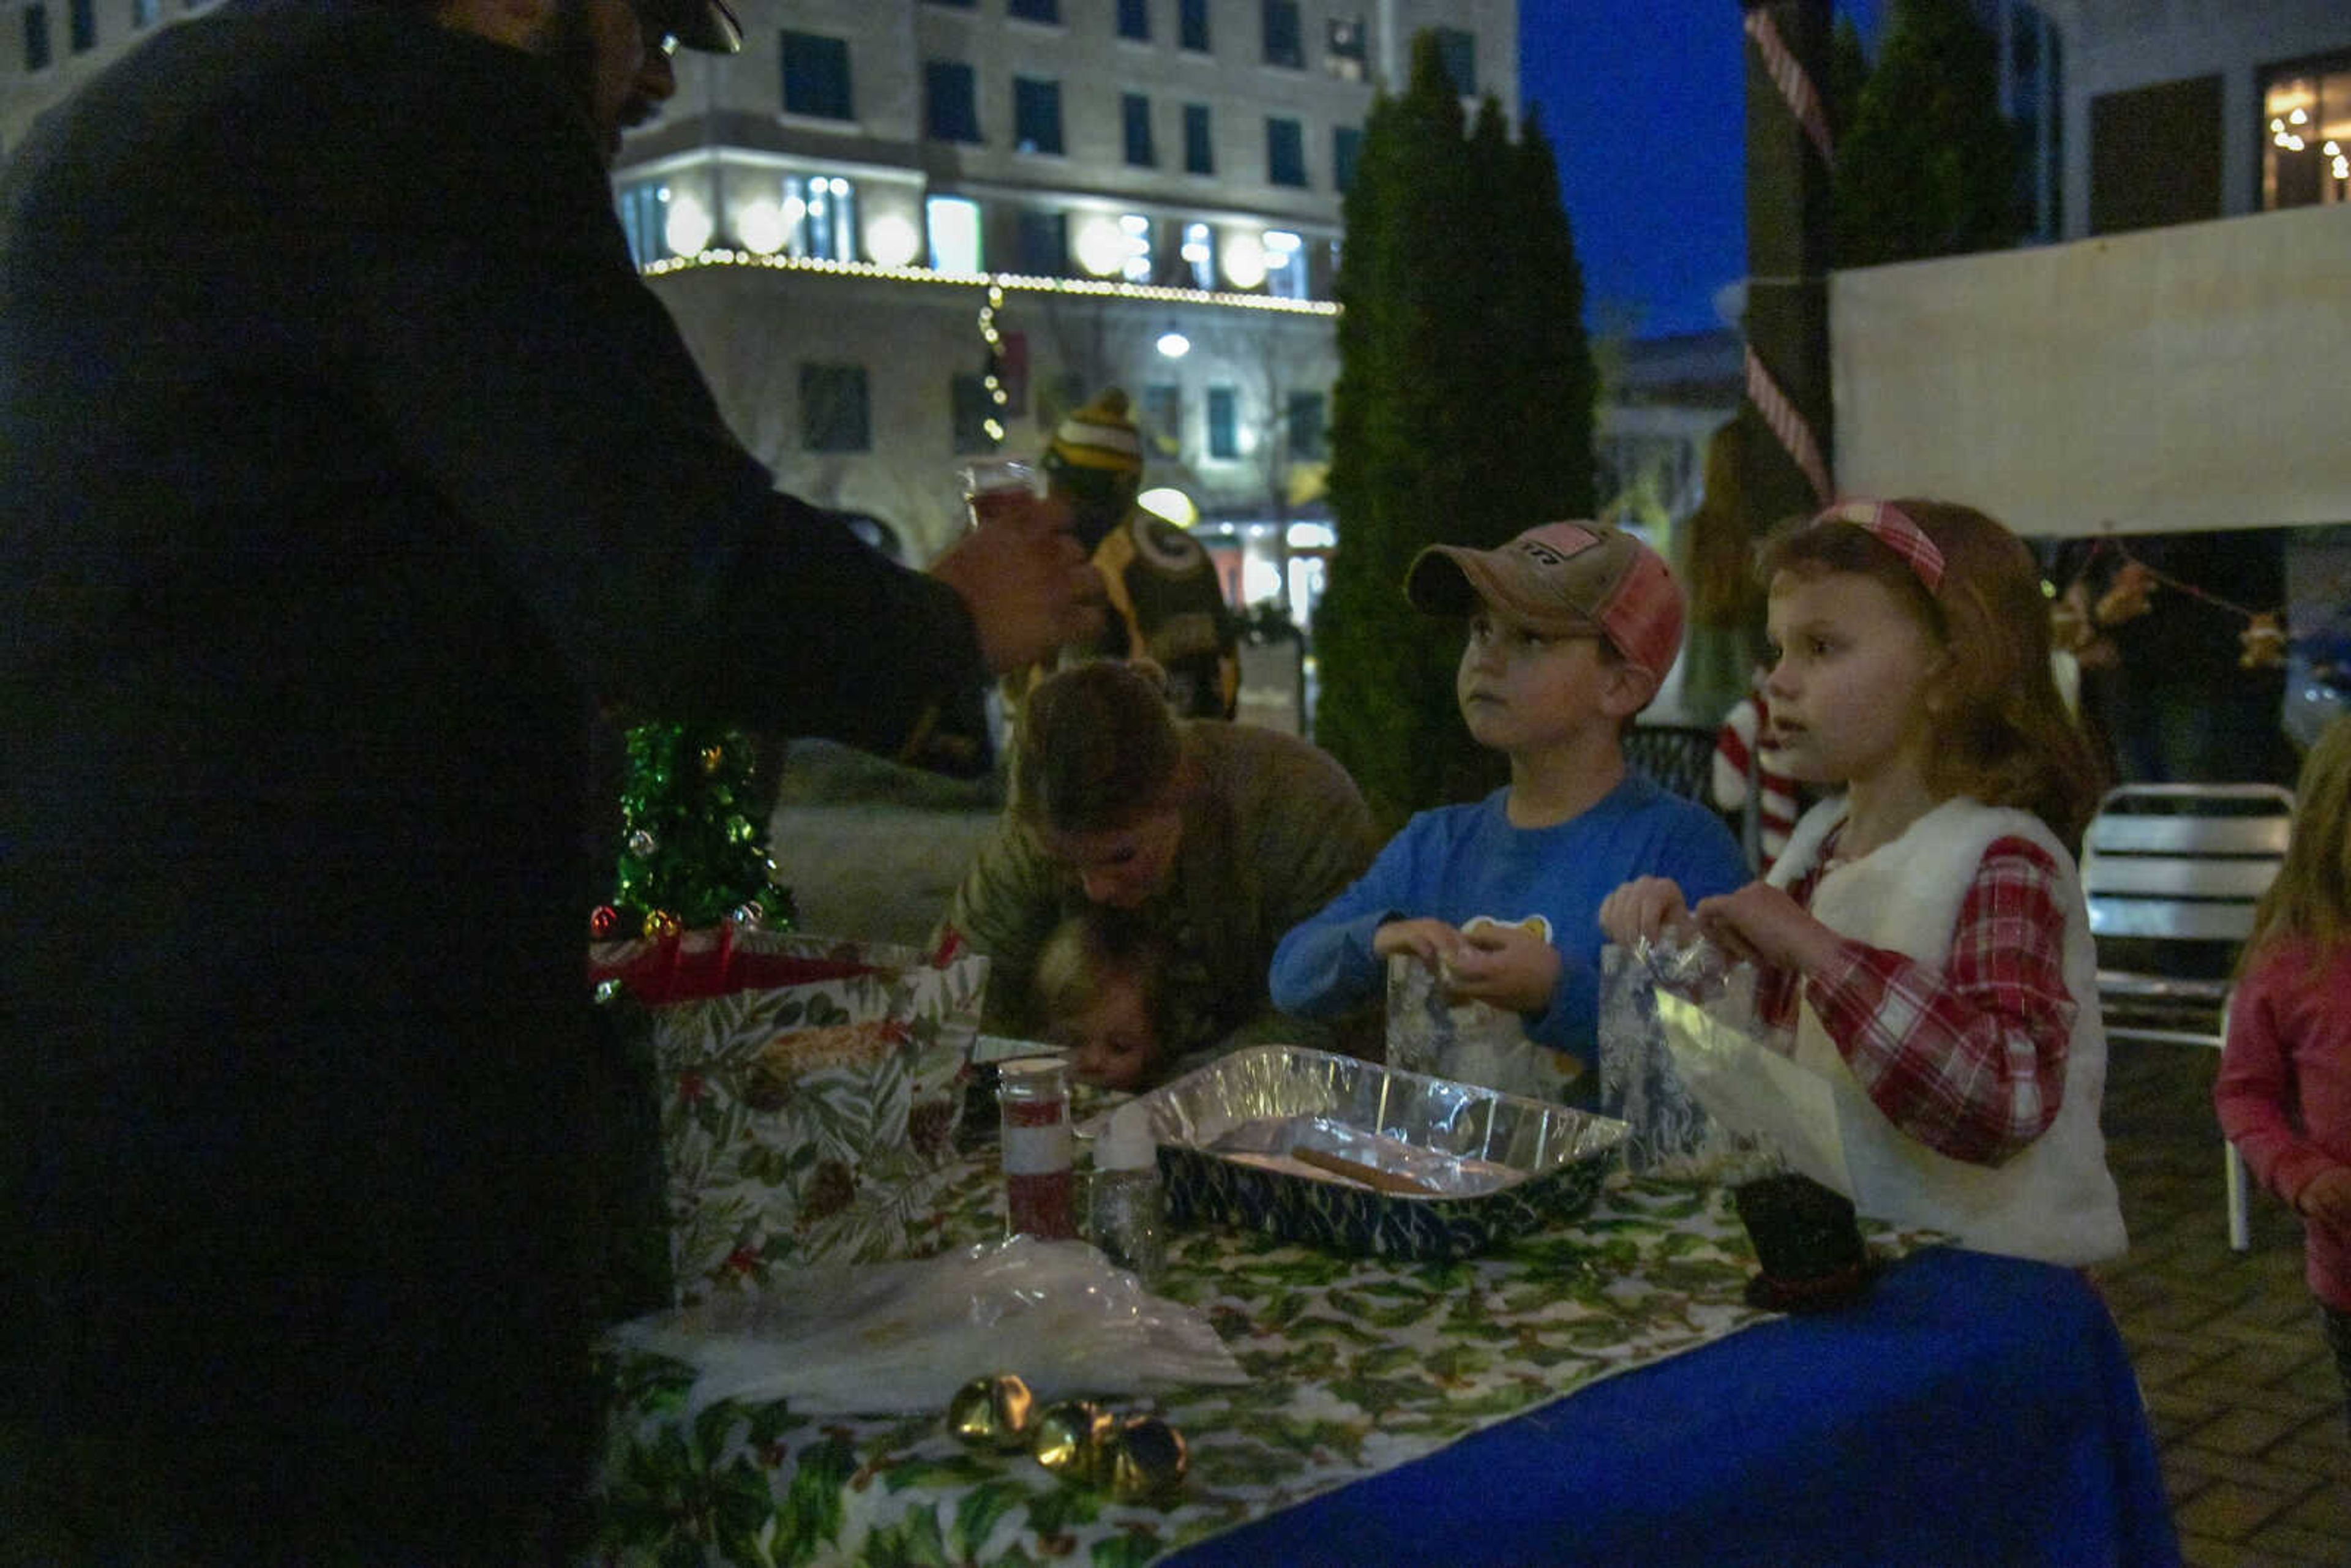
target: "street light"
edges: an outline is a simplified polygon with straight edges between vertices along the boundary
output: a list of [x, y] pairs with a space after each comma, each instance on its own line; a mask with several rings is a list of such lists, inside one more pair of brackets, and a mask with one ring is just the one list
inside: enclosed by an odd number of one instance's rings
[[1168, 327], [1156, 340], [1155, 346], [1159, 354], [1170, 359], [1179, 359], [1188, 352], [1191, 346], [1190, 340], [1176, 325], [1171, 322]]

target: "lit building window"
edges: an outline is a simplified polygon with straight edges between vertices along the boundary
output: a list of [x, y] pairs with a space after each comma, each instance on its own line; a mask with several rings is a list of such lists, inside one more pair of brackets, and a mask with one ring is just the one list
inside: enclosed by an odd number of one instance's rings
[[1309, 298], [1306, 259], [1300, 235], [1288, 231], [1266, 230], [1262, 236], [1267, 292], [1276, 297], [1301, 299]]
[[1211, 458], [1231, 459], [1239, 457], [1238, 421], [1238, 392], [1230, 386], [1213, 386], [1207, 392], [1207, 454]]
[[1246, 231], [1228, 236], [1220, 265], [1224, 277], [1234, 287], [1244, 290], [1255, 289], [1266, 280], [1266, 253], [1260, 235]]
[[1123, 246], [1121, 273], [1125, 281], [1146, 284], [1154, 279], [1155, 265], [1152, 220], [1144, 214], [1127, 214], [1121, 216], [1119, 225]]
[[1366, 31], [1362, 15], [1334, 16], [1328, 18], [1325, 67], [1329, 74], [1340, 79], [1359, 82], [1367, 78]]
[[619, 214], [633, 262], [641, 267], [672, 255], [666, 244], [666, 208], [670, 195], [666, 186], [657, 182], [646, 182], [621, 188], [617, 200]]
[[937, 271], [978, 274], [984, 267], [980, 211], [977, 203], [966, 198], [938, 196], [926, 199], [925, 214], [929, 243], [929, 265]]
[[1216, 261], [1214, 230], [1205, 222], [1190, 222], [1184, 225], [1180, 255], [1189, 272], [1193, 287], [1205, 290], [1215, 288]]
[[784, 177], [782, 214], [786, 249], [794, 256], [844, 261], [858, 260], [855, 190], [852, 183], [842, 177], [790, 175]]
[[2321, 60], [2301, 62], [2267, 72], [2263, 92], [2262, 207], [2270, 210], [2351, 201], [2351, 52]]

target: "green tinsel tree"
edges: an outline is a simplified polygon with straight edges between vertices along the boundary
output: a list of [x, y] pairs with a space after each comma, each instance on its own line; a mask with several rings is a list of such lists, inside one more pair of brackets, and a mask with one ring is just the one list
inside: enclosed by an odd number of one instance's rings
[[791, 926], [796, 912], [768, 849], [765, 828], [753, 819], [761, 803], [753, 781], [758, 758], [749, 736], [708, 725], [649, 722], [628, 727], [616, 889], [610, 904], [596, 911], [590, 926], [598, 937], [660, 936], [730, 920], [776, 930]]

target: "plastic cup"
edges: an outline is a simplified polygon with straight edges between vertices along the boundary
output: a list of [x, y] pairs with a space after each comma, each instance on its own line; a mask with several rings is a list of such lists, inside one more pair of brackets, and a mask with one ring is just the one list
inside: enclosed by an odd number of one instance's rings
[[1021, 515], [1040, 493], [1037, 468], [1028, 462], [1005, 457], [974, 460], [960, 465], [957, 471], [970, 524], [973, 528]]

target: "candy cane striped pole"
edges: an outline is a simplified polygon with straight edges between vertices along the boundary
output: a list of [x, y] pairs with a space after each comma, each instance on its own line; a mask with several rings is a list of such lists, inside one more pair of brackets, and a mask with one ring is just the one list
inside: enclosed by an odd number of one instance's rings
[[1816, 503], [1825, 506], [1834, 495], [1826, 462], [1813, 431], [1792, 402], [1772, 378], [1750, 343], [1745, 353], [1745, 394], [1785, 452], [1791, 456], [1812, 486]]
[[1746, 98], [1748, 267], [1743, 413], [1771, 434], [1745, 480], [1752, 527], [1761, 528], [1785, 516], [1816, 510], [1834, 497], [1827, 299], [1833, 145], [1823, 91], [1831, 19], [1829, 0], [1742, 0], [1742, 22], [1748, 63]]
[[1744, 31], [1760, 53], [1768, 75], [1825, 164], [1834, 167], [1834, 151], [1823, 102], [1802, 64], [1785, 44], [1768, 9], [1748, 9], [1744, 18]]

